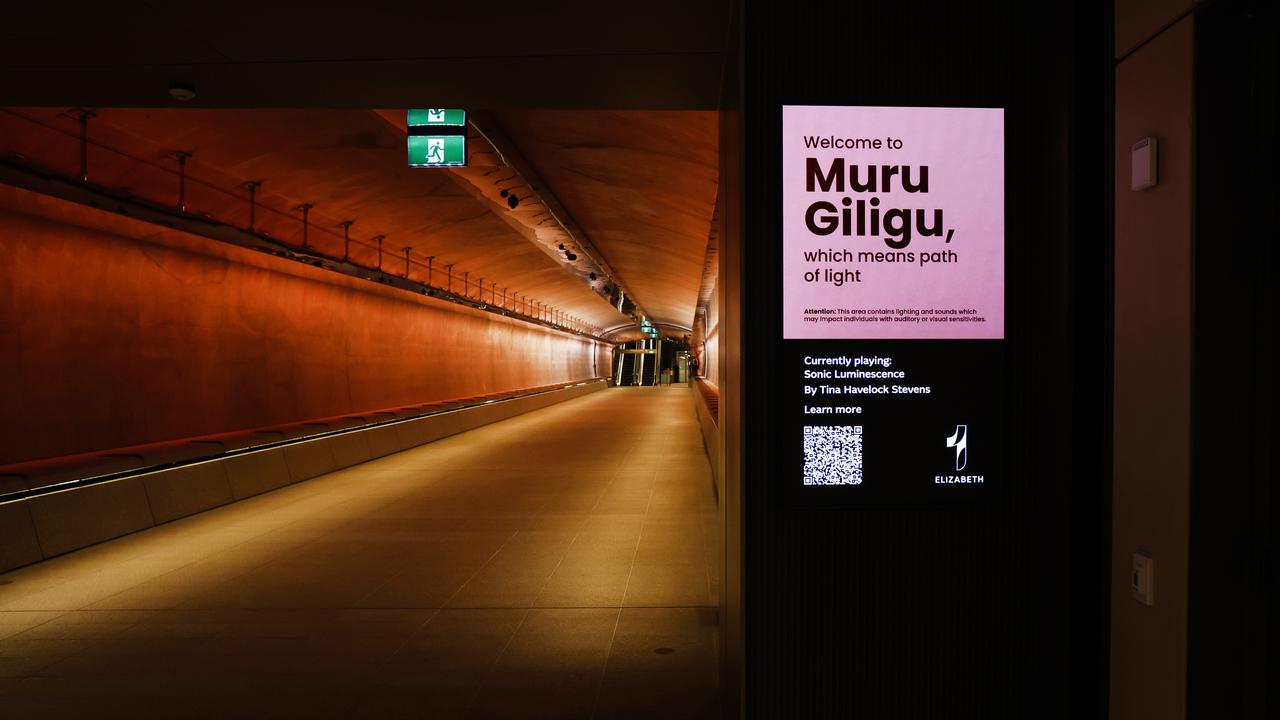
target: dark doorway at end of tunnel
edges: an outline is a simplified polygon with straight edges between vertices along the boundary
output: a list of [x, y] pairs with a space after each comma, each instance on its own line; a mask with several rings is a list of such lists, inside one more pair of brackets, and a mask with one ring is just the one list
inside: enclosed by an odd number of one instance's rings
[[634, 340], [614, 346], [612, 379], [615, 386], [662, 386], [683, 385], [689, 383], [697, 366], [692, 360], [687, 343], [671, 338]]

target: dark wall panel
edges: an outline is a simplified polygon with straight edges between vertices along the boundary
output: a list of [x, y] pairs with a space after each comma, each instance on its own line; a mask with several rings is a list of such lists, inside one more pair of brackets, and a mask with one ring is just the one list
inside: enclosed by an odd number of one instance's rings
[[[815, 2], [804, 4], [751, 4], [745, 9], [743, 313], [743, 498], [746, 709], [747, 717], [946, 719], [978, 717], [1087, 718], [1104, 714], [1106, 476], [1105, 450], [1107, 302], [1106, 174], [1107, 15], [1063, 2], [1055, 5]], [[933, 508], [794, 510], [780, 506], [778, 460], [781, 223], [780, 108], [784, 104], [995, 106], [1006, 107], [1008, 427], [1007, 492], [986, 504]]]
[[[1114, 301], [1114, 440], [1113, 444], [1112, 583], [1111, 720], [1177, 719], [1185, 716], [1188, 509], [1192, 311], [1195, 298], [1192, 278], [1193, 214], [1192, 18], [1183, 18], [1116, 65], [1114, 185], [1115, 282]], [[1159, 184], [1140, 191], [1131, 190], [1131, 146], [1144, 137], [1158, 137]], [[1140, 550], [1154, 559], [1158, 578], [1154, 606], [1135, 601], [1129, 586], [1133, 554]]]
[[1280, 131], [1280, 5], [1262, 0], [1230, 0], [1204, 4], [1195, 15], [1195, 214], [1194, 279], [1196, 302], [1193, 321], [1189, 592], [1187, 638], [1187, 717], [1194, 720], [1228, 717], [1276, 717], [1280, 713], [1280, 505], [1276, 481], [1277, 385], [1277, 305], [1275, 277], [1280, 236], [1274, 209], [1280, 205]]

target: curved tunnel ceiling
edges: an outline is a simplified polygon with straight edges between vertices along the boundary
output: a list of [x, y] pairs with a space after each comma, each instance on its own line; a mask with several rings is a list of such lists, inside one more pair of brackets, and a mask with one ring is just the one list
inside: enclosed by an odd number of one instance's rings
[[[452, 264], [455, 277], [484, 278], [485, 294], [502, 290], [530, 298], [604, 329], [630, 325], [630, 320], [512, 227], [500, 210], [469, 192], [447, 170], [407, 168], [403, 135], [370, 110], [99, 109], [89, 125], [93, 142], [131, 154], [135, 161], [96, 147], [90, 155], [90, 181], [154, 200], [176, 196], [176, 151], [187, 152], [187, 212], [223, 220], [247, 215], [245, 182], [261, 181], [257, 227], [297, 245], [301, 234], [300, 205], [309, 203], [311, 241], [343, 247], [340, 223], [351, 220], [352, 258], [372, 266], [376, 256], [372, 238], [384, 236], [384, 265], [402, 262], [404, 246], [424, 268], [430, 255], [437, 272]], [[709, 112], [576, 111], [522, 111], [497, 112], [503, 126], [638, 301], [658, 324], [687, 328], [693, 319], [716, 189], [716, 118]], [[16, 110], [44, 126], [27, 132], [12, 114], [4, 126], [13, 149], [38, 160], [52, 156], [73, 165], [75, 124], [60, 107]]]
[[698, 299], [718, 185], [718, 120], [715, 112], [506, 110], [495, 115], [528, 159], [541, 170], [543, 178], [656, 323], [681, 328], [691, 328]]

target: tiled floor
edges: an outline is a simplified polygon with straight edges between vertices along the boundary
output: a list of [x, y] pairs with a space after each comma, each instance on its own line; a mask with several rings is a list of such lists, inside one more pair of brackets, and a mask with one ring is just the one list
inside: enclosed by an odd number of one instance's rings
[[604, 391], [0, 576], [0, 718], [106, 717], [617, 718], [717, 718], [718, 543], [712, 482], [687, 388], [621, 388]]

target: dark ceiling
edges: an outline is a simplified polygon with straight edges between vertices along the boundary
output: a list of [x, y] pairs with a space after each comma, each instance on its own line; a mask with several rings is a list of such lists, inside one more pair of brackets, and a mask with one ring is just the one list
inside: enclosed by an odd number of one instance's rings
[[479, 3], [272, 3], [236, 1], [184, 3], [123, 1], [113, 2], [7, 3], [0, 29], [0, 105], [151, 107], [168, 103], [167, 86], [176, 81], [192, 84], [198, 92], [193, 104], [205, 107], [408, 107], [425, 104], [477, 107], [716, 109], [727, 34], [729, 1], [661, 1], [622, 5], [578, 0], [549, 3], [492, 1]]

